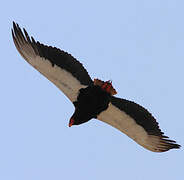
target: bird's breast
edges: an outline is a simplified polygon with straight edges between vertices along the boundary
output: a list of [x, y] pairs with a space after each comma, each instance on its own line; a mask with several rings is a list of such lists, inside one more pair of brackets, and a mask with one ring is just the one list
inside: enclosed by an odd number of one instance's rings
[[77, 96], [77, 101], [74, 102], [75, 108], [74, 116], [77, 122], [75, 123], [80, 124], [81, 124], [88, 121], [93, 118], [97, 118], [98, 115], [102, 112], [108, 108], [110, 100], [110, 95], [106, 92], [102, 90], [99, 86], [87, 86], [89, 87], [80, 89], [78, 97]]

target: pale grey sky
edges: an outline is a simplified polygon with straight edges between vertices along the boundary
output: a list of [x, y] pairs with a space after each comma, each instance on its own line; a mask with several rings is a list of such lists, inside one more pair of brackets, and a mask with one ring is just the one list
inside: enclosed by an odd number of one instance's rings
[[156, 118], [166, 135], [183, 145], [183, 132], [184, 122], [183, 118], [184, 84], [183, 80], [184, 74], [184, 27], [183, 23], [184, 15], [184, 1], [156, 0], [146, 1], [142, 0], [120, 1], [95, 0], [91, 1], [79, 0], [25, 1], [3, 1], [0, 12], [1, 22], [1, 65], [0, 78], [1, 84], [0, 107], [1, 111], [0, 118], [0, 180], [48, 180], [52, 179], [57, 180], [65, 179], [70, 180], [74, 179], [81, 180], [110, 180], [114, 179], [139, 180], [172, 179], [181, 180], [184, 176], [183, 170], [184, 150], [172, 150], [165, 153], [156, 153], [150, 152], [138, 145], [124, 134], [104, 123], [94, 120], [80, 126], [68, 127], [68, 122], [74, 110], [73, 106], [67, 98], [58, 89], [23, 60], [15, 48], [11, 36], [12, 21], [18, 22], [21, 27], [25, 27], [29, 34], [42, 43], [58, 47], [70, 53], [84, 64], [92, 78], [99, 78], [103, 80], [111, 79], [118, 93], [117, 96], [135, 101], [148, 109]]

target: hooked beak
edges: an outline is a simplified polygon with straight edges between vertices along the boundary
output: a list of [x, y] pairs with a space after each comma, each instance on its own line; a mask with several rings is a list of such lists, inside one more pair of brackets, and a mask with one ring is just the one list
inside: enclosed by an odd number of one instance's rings
[[71, 118], [69, 123], [69, 127], [71, 127], [74, 123], [74, 119], [72, 118]]

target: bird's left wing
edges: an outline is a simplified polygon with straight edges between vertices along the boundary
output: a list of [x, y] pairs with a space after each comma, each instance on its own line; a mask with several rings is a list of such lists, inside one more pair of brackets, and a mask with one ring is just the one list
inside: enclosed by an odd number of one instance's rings
[[12, 33], [13, 40], [16, 47], [19, 52], [25, 60], [42, 74], [59, 88], [72, 102], [76, 101], [78, 94], [79, 89], [83, 88], [93, 83], [88, 73], [81, 63], [69, 54], [68, 53], [54, 47], [44, 45], [40, 43], [35, 41], [33, 37], [30, 38], [28, 34], [25, 29], [23, 29], [24, 33], [23, 33], [18, 24], [13, 22], [13, 26]]
[[107, 123], [112, 126], [124, 133], [135, 141], [142, 146], [147, 149], [154, 152], [162, 152], [170, 150], [168, 149], [178, 148], [181, 146], [175, 143], [175, 141], [168, 139], [160, 129], [155, 119], [146, 109], [139, 105], [131, 101], [114, 97], [115, 96], [112, 96], [110, 102], [109, 107], [104, 111], [97, 116], [97, 119]]

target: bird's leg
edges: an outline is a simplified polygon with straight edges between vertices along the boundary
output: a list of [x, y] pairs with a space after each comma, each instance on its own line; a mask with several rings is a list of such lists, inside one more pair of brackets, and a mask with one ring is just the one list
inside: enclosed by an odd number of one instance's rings
[[105, 82], [107, 83], [106, 87], [106, 91], [111, 94], [112, 82], [110, 81]]
[[101, 87], [102, 89], [103, 90], [112, 95], [118, 94], [117, 93], [115, 89], [114, 89], [112, 85], [112, 81], [110, 81], [110, 80], [105, 82], [98, 79], [94, 79], [94, 85], [97, 85]]

